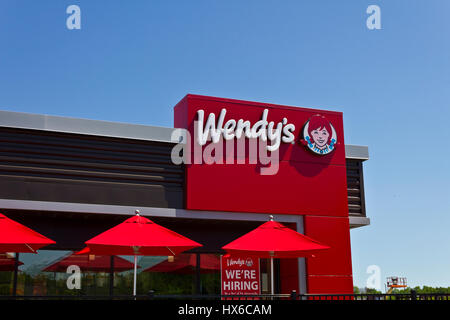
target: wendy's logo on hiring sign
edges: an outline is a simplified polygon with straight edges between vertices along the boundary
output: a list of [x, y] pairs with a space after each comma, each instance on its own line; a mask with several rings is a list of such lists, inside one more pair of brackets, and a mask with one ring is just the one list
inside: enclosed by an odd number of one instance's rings
[[331, 153], [335, 149], [337, 142], [337, 135], [335, 130], [333, 126], [329, 120], [321, 115], [318, 114], [311, 117], [305, 124], [303, 128], [303, 138], [301, 141], [309, 150], [319, 155], [325, 155]]

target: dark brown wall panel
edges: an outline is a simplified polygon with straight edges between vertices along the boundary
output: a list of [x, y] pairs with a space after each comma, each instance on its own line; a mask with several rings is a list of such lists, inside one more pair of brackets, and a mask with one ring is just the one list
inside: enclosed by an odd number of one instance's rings
[[348, 159], [346, 160], [347, 176], [347, 187], [348, 199], [349, 215], [358, 216], [366, 216], [364, 193], [363, 170], [362, 161], [358, 160]]
[[0, 198], [8, 199], [66, 202], [98, 204], [182, 208], [184, 201], [183, 189], [184, 185], [184, 167], [171, 164], [170, 155], [173, 144], [167, 143], [113, 138], [10, 128], [0, 128]]
[[[51, 132], [12, 128], [0, 128], [0, 198], [5, 199], [64, 202], [171, 208], [184, 208], [184, 167], [172, 164], [169, 157], [173, 145], [168, 143]], [[346, 159], [347, 184], [349, 215], [365, 216], [364, 186], [362, 160]]]

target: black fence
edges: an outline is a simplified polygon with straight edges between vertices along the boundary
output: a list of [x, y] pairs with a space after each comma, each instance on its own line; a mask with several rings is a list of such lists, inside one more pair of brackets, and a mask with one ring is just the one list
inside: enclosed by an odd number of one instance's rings
[[450, 293], [419, 294], [413, 291], [407, 294], [298, 294], [294, 291], [289, 294], [283, 294], [237, 295], [162, 295], [151, 292], [145, 295], [109, 295], [105, 296], [79, 295], [73, 295], [39, 296], [35, 295], [31, 296], [0, 296], [0, 300], [213, 300], [221, 300], [228, 301], [232, 300], [261, 301], [286, 300], [299, 301], [392, 301], [446, 301], [450, 300]]

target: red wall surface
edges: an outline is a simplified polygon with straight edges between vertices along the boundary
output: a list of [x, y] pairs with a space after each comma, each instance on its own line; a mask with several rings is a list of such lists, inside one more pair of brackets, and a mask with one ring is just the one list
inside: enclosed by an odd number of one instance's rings
[[349, 222], [348, 218], [340, 217], [331, 217], [305, 216], [304, 221], [304, 228], [305, 234], [312, 238], [329, 245], [331, 248], [327, 250], [326, 254], [318, 254], [313, 258], [307, 258], [306, 265], [307, 283], [308, 293], [353, 293], [353, 287], [351, 257], [351, 249], [349, 227]]
[[[264, 109], [269, 109], [268, 120], [276, 124], [284, 118], [295, 125], [295, 143], [282, 143], [279, 149], [280, 159], [278, 171], [275, 175], [260, 175], [260, 169], [263, 165], [249, 163], [248, 153], [241, 158], [246, 164], [186, 164], [186, 209], [234, 212], [245, 212], [304, 215], [305, 234], [332, 247], [328, 252], [307, 259], [307, 285], [309, 293], [351, 293], [353, 289], [349, 235], [345, 152], [342, 113], [338, 112], [310, 109], [194, 95], [187, 95], [175, 107], [175, 128], [187, 128], [191, 136], [191, 159], [194, 159], [194, 122], [197, 118], [197, 112], [200, 108], [205, 111], [205, 123], [210, 113], [216, 114], [216, 123], [222, 108], [227, 110], [225, 119], [248, 120], [253, 124], [260, 120]], [[332, 123], [336, 131], [338, 144], [334, 151], [326, 155], [316, 155], [300, 143], [302, 128], [309, 118], [317, 113], [323, 115]], [[291, 272], [296, 267], [287, 261], [282, 270], [282, 289], [293, 287], [290, 280], [296, 279]], [[230, 158], [236, 159], [238, 155], [234, 154]]]

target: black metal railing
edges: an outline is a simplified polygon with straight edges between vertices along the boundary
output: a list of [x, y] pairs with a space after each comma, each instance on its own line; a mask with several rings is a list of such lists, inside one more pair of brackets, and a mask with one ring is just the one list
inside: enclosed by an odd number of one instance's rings
[[12, 296], [0, 296], [0, 300], [245, 300], [249, 301], [253, 300], [260, 301], [286, 300], [301, 301], [392, 301], [446, 301], [450, 300], [450, 293], [445, 293], [419, 294], [413, 291], [411, 293], [393, 294], [298, 294], [293, 290], [290, 294], [283, 294], [237, 295], [222, 295], [218, 294], [208, 295], [194, 294], [188, 295], [172, 294], [156, 294], [152, 291], [144, 295], [107, 295], [103, 296], [99, 295], [50, 295], [42, 296], [32, 295], [26, 296], [22, 295]]

